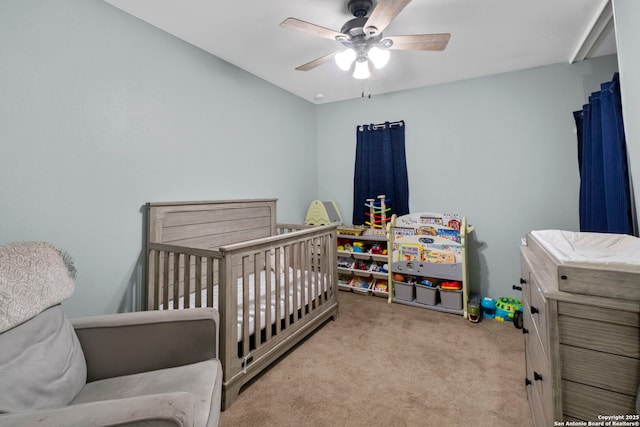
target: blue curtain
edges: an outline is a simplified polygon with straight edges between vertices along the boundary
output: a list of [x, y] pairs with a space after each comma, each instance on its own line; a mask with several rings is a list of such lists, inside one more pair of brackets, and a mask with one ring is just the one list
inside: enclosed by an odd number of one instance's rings
[[409, 213], [409, 194], [405, 147], [405, 121], [386, 123], [378, 125], [363, 125], [357, 127], [357, 140], [355, 162], [354, 187], [353, 224], [360, 225], [369, 220], [366, 214], [369, 210], [365, 206], [366, 200], [384, 194], [388, 200], [388, 204], [391, 210], [388, 214], [389, 218], [392, 214], [403, 215]]
[[582, 110], [573, 113], [578, 132], [578, 158], [580, 178], [579, 210], [581, 231], [632, 234], [633, 230], [630, 187], [621, 103], [619, 77], [617, 72], [612, 81], [603, 83], [600, 91], [591, 94], [588, 104], [584, 105]]

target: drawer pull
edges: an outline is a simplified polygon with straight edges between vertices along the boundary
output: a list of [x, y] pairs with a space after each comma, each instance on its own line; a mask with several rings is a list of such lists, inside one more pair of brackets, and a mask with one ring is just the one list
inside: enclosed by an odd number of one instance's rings
[[522, 333], [524, 334], [528, 334], [529, 332], [527, 328], [522, 328]]
[[534, 371], [534, 380], [538, 381], [542, 381], [543, 378], [542, 375]]
[[531, 306], [531, 310], [530, 308], [531, 314], [535, 314], [539, 313], [539, 311], [535, 306]]
[[521, 291], [522, 289], [522, 287], [514, 285], [511, 287], [515, 290]]
[[524, 278], [520, 278], [520, 284], [526, 284], [527, 282]]
[[527, 378], [525, 378], [525, 386], [531, 385], [533, 383]]

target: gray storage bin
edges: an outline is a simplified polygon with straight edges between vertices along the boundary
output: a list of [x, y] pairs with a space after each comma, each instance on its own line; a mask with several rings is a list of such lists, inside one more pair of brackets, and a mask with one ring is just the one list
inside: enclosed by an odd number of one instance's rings
[[415, 288], [416, 296], [416, 302], [421, 304], [432, 305], [436, 305], [437, 301], [438, 287], [431, 287], [420, 284], [415, 284], [416, 290]]
[[450, 309], [454, 309], [459, 310], [463, 308], [462, 297], [462, 290], [446, 290], [440, 289], [439, 291], [442, 304], [443, 307]]
[[401, 282], [393, 281], [394, 289], [394, 294], [395, 298], [400, 300], [407, 301], [413, 301], [415, 297], [415, 289], [414, 284], [410, 283]]

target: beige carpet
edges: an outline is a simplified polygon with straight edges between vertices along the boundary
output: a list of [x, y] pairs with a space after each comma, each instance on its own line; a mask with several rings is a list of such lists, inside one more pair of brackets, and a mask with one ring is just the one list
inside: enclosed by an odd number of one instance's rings
[[221, 414], [220, 425], [224, 427], [239, 426], [515, 426], [533, 426], [524, 383], [525, 370], [523, 334], [511, 324], [488, 320], [473, 324], [460, 316], [397, 304], [388, 305], [383, 298], [339, 292], [340, 314], [338, 320], [329, 322], [243, 389], [237, 401]]

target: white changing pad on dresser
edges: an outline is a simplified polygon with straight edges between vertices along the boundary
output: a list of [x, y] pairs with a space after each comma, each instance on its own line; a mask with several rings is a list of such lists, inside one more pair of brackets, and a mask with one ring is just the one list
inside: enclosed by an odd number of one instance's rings
[[632, 236], [616, 234], [577, 232], [558, 230], [540, 230], [528, 232], [526, 244], [527, 248], [537, 258], [548, 274], [545, 279], [549, 288], [571, 293], [640, 302], [640, 239]]
[[530, 232], [532, 237], [552, 255], [560, 263], [567, 265], [579, 266], [640, 273], [640, 238], [628, 235], [584, 232], [575, 232], [560, 230], [539, 230]]

